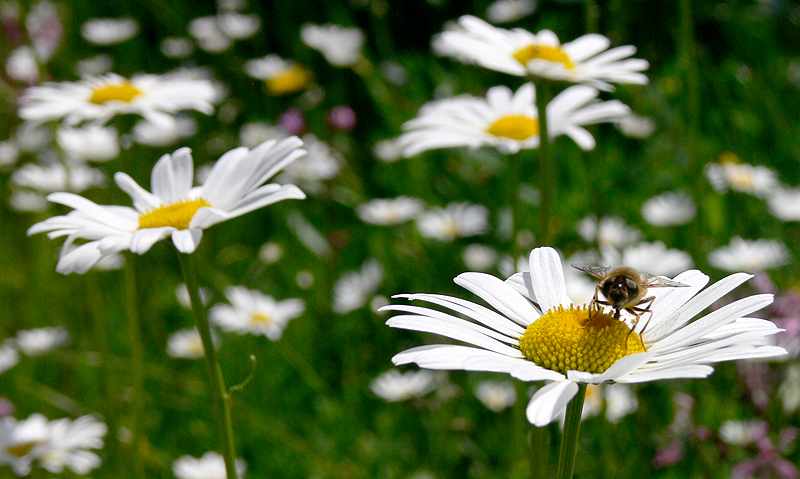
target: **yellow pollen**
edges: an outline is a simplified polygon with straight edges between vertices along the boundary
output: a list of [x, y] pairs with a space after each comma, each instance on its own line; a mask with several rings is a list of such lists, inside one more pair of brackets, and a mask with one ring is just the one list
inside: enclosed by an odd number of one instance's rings
[[275, 76], [266, 80], [266, 86], [269, 93], [273, 95], [282, 95], [292, 93], [297, 91], [304, 87], [310, 80], [310, 73], [305, 69], [298, 65], [293, 65]]
[[250, 319], [252, 323], [267, 324], [273, 322], [273, 317], [267, 313], [259, 312], [255, 312], [251, 314]]
[[134, 98], [143, 94], [135, 85], [127, 81], [116, 84], [108, 84], [100, 86], [94, 89], [90, 98], [89, 102], [102, 105], [109, 101], [120, 101], [130, 103]]
[[28, 443], [25, 443], [10, 447], [5, 450], [12, 455], [19, 458], [23, 457], [29, 453], [37, 444], [37, 442], [32, 442]]
[[202, 198], [182, 201], [175, 203], [161, 206], [147, 212], [143, 213], [139, 216], [139, 229], [152, 228], [171, 226], [180, 229], [188, 229], [190, 222], [197, 210], [203, 207], [211, 207], [210, 203]]
[[545, 60], [552, 62], [562, 63], [566, 69], [573, 69], [576, 67], [567, 54], [559, 47], [544, 45], [531, 44], [517, 51], [513, 54], [513, 58], [525, 66], [532, 60], [538, 59]]
[[499, 137], [508, 138], [519, 141], [523, 141], [539, 134], [539, 125], [538, 120], [524, 115], [510, 115], [499, 118], [486, 129], [486, 133]]
[[623, 322], [603, 312], [593, 310], [589, 320], [589, 310], [584, 306], [576, 308], [572, 305], [567, 310], [561, 306], [550, 310], [540, 318], [529, 325], [520, 341], [520, 349], [527, 359], [542, 367], [566, 374], [569, 369], [593, 373], [601, 373], [608, 369], [615, 361], [627, 355], [647, 351], [640, 335], [634, 332]]

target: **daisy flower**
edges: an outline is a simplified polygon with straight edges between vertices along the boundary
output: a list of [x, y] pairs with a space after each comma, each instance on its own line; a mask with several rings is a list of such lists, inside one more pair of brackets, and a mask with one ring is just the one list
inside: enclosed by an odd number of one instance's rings
[[505, 373], [524, 381], [547, 381], [534, 395], [526, 410], [528, 421], [537, 426], [544, 426], [557, 417], [579, 389], [578, 383], [599, 384], [607, 382], [632, 383], [678, 378], [704, 378], [713, 372], [712, 363], [731, 360], [769, 357], [786, 354], [785, 349], [764, 344], [766, 337], [780, 331], [772, 322], [746, 316], [772, 303], [772, 295], [764, 294], [740, 299], [692, 322], [693, 317], [752, 276], [742, 273], [733, 274], [703, 290], [709, 278], [695, 269], [682, 273], [674, 279], [689, 286], [680, 288], [655, 288], [649, 293], [656, 297], [650, 317], [631, 328], [624, 319], [615, 319], [609, 310], [594, 311], [590, 319], [587, 305], [575, 305], [567, 294], [561, 260], [554, 248], [534, 248], [529, 257], [530, 273], [517, 273], [505, 281], [484, 273], [462, 273], [454, 281], [489, 303], [496, 311], [463, 299], [435, 294], [403, 294], [395, 297], [430, 303], [462, 315], [467, 319], [435, 309], [411, 305], [391, 304], [383, 309], [402, 313], [389, 319], [387, 326], [438, 334], [473, 345], [436, 344], [418, 347], [396, 354], [393, 359], [395, 365], [414, 363], [426, 369], [484, 371]]
[[577, 223], [576, 228], [585, 241], [590, 242], [596, 241], [599, 246], [608, 245], [617, 248], [621, 248], [636, 241], [641, 237], [641, 233], [634, 228], [626, 224], [624, 220], [618, 217], [604, 217], [599, 220], [593, 215], [589, 215]]
[[95, 124], [91, 124], [76, 128], [64, 125], [57, 128], [56, 137], [58, 144], [64, 151], [69, 159], [75, 161], [83, 161], [104, 162], [118, 157], [120, 152], [120, 145], [118, 131], [113, 127], [105, 127]]
[[[157, 241], [170, 236], [178, 251], [191, 254], [200, 243], [204, 229], [284, 199], [302, 199], [306, 196], [294, 185], [263, 184], [285, 166], [304, 154], [301, 139], [291, 137], [279, 142], [266, 142], [251, 150], [241, 147], [227, 152], [218, 160], [201, 186], [193, 187], [193, 162], [189, 148], [181, 148], [171, 155], [163, 155], [152, 170], [151, 183], [152, 193], [145, 190], [126, 174], [120, 172], [115, 175], [116, 184], [132, 198], [134, 206], [102, 206], [72, 193], [53, 193], [47, 197], [52, 201], [75, 209], [66, 215], [53, 217], [32, 226], [28, 231], [29, 235], [48, 231], [50, 238], [67, 236], [56, 270], [63, 274], [75, 272], [83, 274], [102, 258], [124, 250], [129, 250], [142, 255]], [[90, 241], [74, 249], [68, 250], [77, 238]]]
[[[171, 334], [168, 339], [166, 351], [169, 356], [177, 358], [192, 359], [202, 358], [204, 355], [204, 348], [202, 342], [201, 336], [196, 328], [189, 328], [176, 331]], [[215, 347], [217, 343], [217, 337], [212, 333], [212, 337]]]
[[203, 79], [185, 78], [181, 75], [140, 75], [127, 79], [115, 74], [108, 74], [101, 77], [88, 78], [77, 82], [48, 83], [26, 89], [20, 101], [19, 116], [25, 120], [43, 122], [63, 119], [69, 124], [74, 124], [87, 120], [103, 123], [120, 114], [138, 114], [156, 124], [168, 126], [172, 123], [174, 113], [183, 110], [196, 110], [209, 115], [214, 111], [212, 104], [217, 94], [211, 82]]
[[436, 207], [418, 217], [417, 222], [417, 228], [422, 236], [447, 242], [452, 241], [459, 237], [468, 237], [483, 234], [489, 230], [488, 211], [485, 206], [464, 202], [458, 203], [449, 203], [446, 208]]
[[391, 402], [401, 401], [417, 397], [422, 397], [431, 391], [436, 387], [438, 380], [437, 376], [430, 372], [425, 370], [419, 371], [410, 371], [403, 373], [397, 370], [390, 370], [380, 375], [371, 382], [370, 387], [373, 393], [385, 400]]
[[383, 266], [376, 259], [367, 259], [359, 270], [345, 273], [333, 286], [333, 311], [339, 314], [346, 314], [364, 306], [367, 302], [376, 292], [383, 278]]
[[478, 398], [486, 407], [495, 412], [499, 412], [513, 405], [516, 401], [516, 389], [513, 383], [509, 381], [482, 381], [475, 387], [475, 394]]
[[720, 155], [720, 163], [708, 163], [705, 168], [706, 177], [716, 191], [723, 193], [730, 189], [760, 197], [764, 197], [772, 193], [779, 184], [775, 171], [765, 166], [747, 164], [742, 162], [738, 156], [731, 152], [727, 152]]
[[49, 432], [49, 422], [42, 414], [31, 414], [26, 420], [18, 420], [12, 417], [5, 417], [0, 419], [0, 465], [10, 465], [16, 475], [25, 476], [29, 474], [32, 468], [32, 463], [41, 456], [47, 447]]
[[486, 8], [486, 15], [489, 20], [494, 23], [506, 23], [518, 20], [532, 13], [535, 9], [537, 5], [534, 0], [496, 0]]
[[[491, 145], [503, 153], [515, 153], [523, 149], [538, 148], [540, 141], [539, 121], [535, 101], [536, 94], [534, 84], [527, 83], [514, 92], [504, 86], [498, 86], [488, 89], [486, 98], [464, 95], [428, 103], [421, 108], [418, 116], [402, 125], [406, 132], [397, 139], [405, 157], [410, 157], [427, 150], [465, 146], [472, 148]], [[550, 139], [566, 134], [584, 150], [594, 149], [595, 141], [584, 125], [615, 121], [629, 113], [631, 109], [617, 100], [597, 101], [598, 89], [583, 85], [577, 85], [566, 89], [555, 97], [546, 107]]]
[[[226, 473], [224, 458], [217, 452], [212, 451], [206, 453], [199, 459], [191, 456], [185, 455], [173, 462], [172, 469], [174, 474], [177, 479], [228, 479]], [[237, 458], [235, 461], [235, 467], [238, 477], [242, 477], [246, 470], [246, 465], [243, 459]]]
[[777, 218], [783, 221], [800, 221], [800, 188], [789, 189], [781, 188], [770, 194], [767, 198], [767, 202], [771, 213]]
[[690, 196], [682, 192], [666, 192], [646, 200], [642, 206], [641, 211], [643, 217], [650, 225], [661, 227], [685, 224], [691, 221], [694, 217], [696, 213], [696, 207], [694, 202]]
[[587, 34], [571, 42], [562, 44], [551, 30], [543, 30], [536, 34], [518, 28], [510, 30], [495, 27], [478, 18], [471, 16], [462, 16], [455, 28], [444, 32], [434, 39], [434, 51], [439, 54], [451, 56], [468, 63], [474, 63], [487, 68], [519, 76], [532, 76], [569, 82], [590, 84], [605, 91], [614, 89], [608, 82], [621, 83], [645, 84], [649, 81], [642, 72], [650, 65], [643, 59], [630, 58], [637, 50], [632, 46], [621, 46], [609, 50], [610, 39], [598, 34]]
[[15, 366], [19, 361], [19, 353], [12, 340], [6, 339], [0, 345], [0, 374], [1, 374]]
[[32, 163], [26, 163], [14, 172], [11, 176], [11, 184], [16, 187], [22, 187], [45, 193], [67, 190], [80, 192], [92, 187], [106, 185], [106, 178], [102, 170], [89, 167], [83, 164], [72, 164], [67, 169], [63, 163], [53, 163], [44, 166]]
[[412, 219], [423, 209], [423, 203], [421, 199], [403, 196], [391, 199], [374, 199], [357, 207], [356, 212], [360, 219], [367, 223], [375, 225], [395, 225], [403, 223]]
[[709, 254], [708, 260], [711, 265], [725, 271], [735, 271], [742, 270], [753, 272], [777, 267], [789, 262], [789, 252], [785, 245], [777, 240], [760, 239], [756, 240], [745, 240], [739, 237], [734, 237], [727, 246], [716, 249]]
[[300, 36], [303, 42], [308, 46], [321, 52], [327, 61], [332, 65], [340, 67], [354, 66], [361, 57], [361, 52], [365, 39], [363, 32], [357, 28], [348, 28], [333, 24], [320, 25], [306, 24], [301, 28]]
[[113, 45], [125, 42], [138, 34], [139, 30], [139, 26], [137, 21], [131, 18], [95, 18], [87, 21], [81, 26], [80, 32], [82, 37], [91, 43], [98, 45]]
[[97, 468], [101, 465], [101, 457], [89, 449], [102, 449], [104, 444], [103, 439], [107, 432], [107, 426], [91, 416], [83, 416], [73, 420], [66, 418], [56, 420], [49, 422], [49, 435], [45, 449], [38, 459], [42, 468], [59, 475], [65, 467], [80, 475], [84, 475]]
[[273, 95], [283, 95], [293, 93], [305, 87], [311, 81], [311, 72], [304, 67], [291, 60], [286, 60], [275, 54], [271, 54], [261, 58], [248, 60], [245, 64], [245, 72], [250, 76], [264, 81], [268, 92]]
[[605, 245], [600, 247], [601, 255], [601, 264], [608, 265], [625, 265], [640, 271], [644, 271], [656, 275], [674, 275], [693, 267], [693, 261], [689, 253], [675, 249], [668, 249], [664, 243], [660, 241], [650, 243], [644, 242], [629, 246], [620, 251], [612, 247]]
[[235, 332], [241, 335], [246, 333], [266, 335], [271, 341], [278, 341], [289, 321], [301, 315], [305, 309], [304, 301], [297, 299], [290, 299], [279, 301], [256, 290], [249, 290], [243, 287], [235, 286], [226, 289], [225, 295], [231, 305], [222, 304], [212, 307], [210, 311], [210, 319], [221, 328], [228, 332]]
[[16, 338], [17, 345], [22, 352], [29, 356], [40, 356], [67, 344], [70, 340], [70, 336], [67, 330], [60, 326], [49, 327], [18, 331]]

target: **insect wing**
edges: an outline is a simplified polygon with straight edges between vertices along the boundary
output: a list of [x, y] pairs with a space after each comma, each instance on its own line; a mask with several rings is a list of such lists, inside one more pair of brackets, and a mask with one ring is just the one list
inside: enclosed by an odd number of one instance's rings
[[644, 286], [649, 288], [654, 287], [688, 287], [689, 285], [682, 283], [666, 278], [645, 273], [641, 273], [642, 278]]
[[611, 267], [605, 267], [588, 265], [580, 263], [572, 263], [571, 266], [576, 269], [590, 274], [600, 279], [605, 279]]

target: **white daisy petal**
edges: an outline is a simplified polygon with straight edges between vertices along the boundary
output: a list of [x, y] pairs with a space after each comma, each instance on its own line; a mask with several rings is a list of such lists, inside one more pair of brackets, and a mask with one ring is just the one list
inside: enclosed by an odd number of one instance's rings
[[531, 399], [526, 409], [526, 416], [529, 422], [537, 427], [541, 427], [545, 426], [554, 420], [561, 412], [578, 391], [579, 387], [576, 383], [568, 380], [550, 382], [538, 390]]

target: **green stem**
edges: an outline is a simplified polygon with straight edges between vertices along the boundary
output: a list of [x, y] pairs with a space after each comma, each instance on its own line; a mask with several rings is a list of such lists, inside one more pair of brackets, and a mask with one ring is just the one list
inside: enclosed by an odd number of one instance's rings
[[559, 458], [557, 479], [571, 479], [573, 475], [582, 411], [587, 388], [587, 384], [583, 383], [578, 383], [579, 389], [577, 393], [567, 406]]
[[232, 479], [237, 478], [235, 463], [236, 455], [234, 445], [233, 427], [229, 401], [230, 395], [226, 388], [222, 369], [218, 360], [212, 338], [210, 326], [205, 309], [200, 299], [196, 267], [191, 255], [178, 252], [181, 268], [190, 298], [193, 313], [195, 317], [197, 328], [201, 336], [207, 365], [214, 398], [216, 417], [223, 447], [223, 455], [225, 463], [227, 478]]
[[125, 301], [124, 301], [128, 332], [128, 340], [130, 344], [131, 360], [133, 421], [132, 429], [133, 469], [134, 478], [144, 477], [144, 471], [140, 453], [141, 449], [143, 401], [143, 384], [144, 370], [143, 347], [140, 326], [140, 320], [137, 307], [137, 299], [135, 271], [131, 255], [125, 258], [124, 273], [124, 289]]
[[553, 238], [549, 227], [554, 191], [554, 186], [556, 174], [556, 168], [552, 153], [552, 146], [548, 131], [546, 108], [552, 97], [552, 86], [545, 80], [537, 82], [536, 89], [536, 105], [538, 113], [540, 145], [539, 146], [540, 160], [539, 187], [540, 197], [539, 214], [539, 230], [537, 234], [537, 243], [541, 245], [549, 245]]

